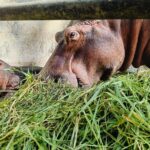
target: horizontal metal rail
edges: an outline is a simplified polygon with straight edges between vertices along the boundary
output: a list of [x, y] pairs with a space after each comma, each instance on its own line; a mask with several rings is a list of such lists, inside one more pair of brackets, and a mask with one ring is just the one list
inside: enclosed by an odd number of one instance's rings
[[18, 3], [3, 5], [0, 6], [0, 20], [40, 20], [59, 19], [93, 19], [114, 18], [150, 18], [150, 0], [56, 0], [58, 1], [48, 0], [50, 1], [40, 2], [35, 2]]

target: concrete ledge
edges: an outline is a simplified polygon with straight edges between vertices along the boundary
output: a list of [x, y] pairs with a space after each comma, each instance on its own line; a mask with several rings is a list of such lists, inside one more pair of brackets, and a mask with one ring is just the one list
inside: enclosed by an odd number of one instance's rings
[[50, 1], [30, 3], [29, 2], [25, 3], [1, 5], [0, 8], [0, 20], [40, 20], [61, 19], [93, 19], [114, 18], [131, 18], [129, 19], [136, 18], [150, 18], [150, 1], [148, 0], [57, 0], [57, 2], [53, 0], [48, 0]]

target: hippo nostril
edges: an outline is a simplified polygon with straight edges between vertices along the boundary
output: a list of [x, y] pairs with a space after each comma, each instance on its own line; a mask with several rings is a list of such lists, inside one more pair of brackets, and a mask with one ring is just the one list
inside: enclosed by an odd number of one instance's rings
[[62, 81], [63, 77], [62, 75], [54, 74], [49, 74], [45, 79], [45, 81], [47, 81], [51, 80], [55, 82], [55, 83], [59, 83], [57, 82]]
[[62, 77], [59, 75], [55, 75], [51, 78], [53, 78], [54, 82], [56, 82], [56, 83], [62, 80]]
[[78, 84], [78, 86], [82, 88], [83, 86], [83, 84], [81, 80], [79, 79], [81, 78], [76, 77]]

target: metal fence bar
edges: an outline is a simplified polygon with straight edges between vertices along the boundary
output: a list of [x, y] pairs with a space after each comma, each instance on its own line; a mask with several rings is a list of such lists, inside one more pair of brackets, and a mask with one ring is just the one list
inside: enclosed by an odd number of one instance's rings
[[119, 18], [150, 18], [150, 0], [56, 0], [58, 1], [48, 0], [50, 1], [43, 2], [25, 3], [1, 5], [0, 8], [0, 20], [39, 20], [58, 19], [88, 19]]

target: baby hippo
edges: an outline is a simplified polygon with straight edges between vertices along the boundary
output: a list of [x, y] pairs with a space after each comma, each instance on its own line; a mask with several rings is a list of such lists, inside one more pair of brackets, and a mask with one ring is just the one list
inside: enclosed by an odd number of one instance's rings
[[11, 66], [4, 62], [5, 61], [0, 60], [0, 90], [10, 90], [17, 89], [19, 85], [20, 81], [20, 80], [19, 76], [15, 75], [13, 71], [11, 70]]

